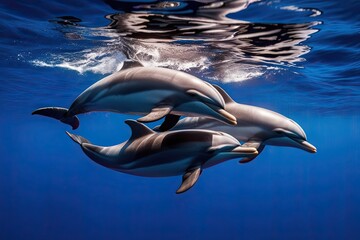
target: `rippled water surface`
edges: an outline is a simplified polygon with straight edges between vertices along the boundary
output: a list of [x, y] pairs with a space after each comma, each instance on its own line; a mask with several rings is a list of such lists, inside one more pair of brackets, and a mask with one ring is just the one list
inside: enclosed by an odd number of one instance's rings
[[[124, 1], [118, 0], [90, 1], [4, 1], [0, 1], [0, 81], [1, 130], [0, 191], [0, 239], [241, 239], [359, 239], [360, 206], [360, 156], [358, 144], [360, 139], [360, 1], [353, 0], [337, 1], [248, 0], [218, 1], [207, 0], [189, 1]], [[292, 118], [304, 128], [310, 141], [318, 147], [318, 153], [310, 154], [297, 149], [269, 147], [253, 162], [239, 166], [235, 160], [204, 171], [195, 188], [185, 194], [176, 196], [174, 192], [180, 181], [180, 177], [155, 179], [134, 177], [109, 170], [93, 164], [63, 132], [69, 128], [51, 120], [29, 115], [35, 108], [46, 106], [69, 106], [79, 93], [96, 81], [120, 69], [125, 59], [137, 61], [146, 66], [158, 66], [185, 71], [212, 83], [220, 84], [238, 102], [269, 108]], [[126, 140], [130, 133], [123, 120], [134, 117], [105, 113], [93, 113], [81, 117], [82, 125], [77, 132], [102, 145], [112, 145]]]

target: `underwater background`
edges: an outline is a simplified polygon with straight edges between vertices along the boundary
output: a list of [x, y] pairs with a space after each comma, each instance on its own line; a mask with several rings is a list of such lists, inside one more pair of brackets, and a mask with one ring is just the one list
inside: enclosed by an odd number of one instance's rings
[[[118, 0], [76, 1], [14, 1], [0, 0], [0, 8], [0, 105], [1, 109], [0, 126], [0, 239], [189, 239], [360, 239], [360, 13], [360, 1], [354, 0], [335, 1], [294, 0], [174, 1], [122, 1]], [[130, 131], [123, 120], [135, 117], [110, 113], [93, 113], [80, 116], [81, 126], [75, 131], [52, 119], [30, 115], [34, 109], [45, 106], [59, 106], [68, 107], [81, 92], [96, 81], [120, 69], [124, 59], [138, 60], [146, 66], [160, 66], [184, 71], [221, 86], [238, 102], [267, 108], [291, 118], [301, 125], [307, 134], [308, 140], [317, 147], [317, 154], [310, 154], [299, 149], [269, 146], [252, 162], [240, 165], [236, 159], [205, 170], [196, 185], [185, 194], [175, 195], [182, 176], [166, 178], [144, 178], [119, 173], [96, 164], [86, 157], [79, 147], [66, 136], [65, 131], [75, 132], [100, 145], [113, 145], [128, 140]]]

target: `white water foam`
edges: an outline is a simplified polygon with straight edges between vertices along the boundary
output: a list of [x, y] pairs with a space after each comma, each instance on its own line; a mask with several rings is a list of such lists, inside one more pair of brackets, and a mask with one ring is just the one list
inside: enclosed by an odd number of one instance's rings
[[319, 10], [315, 9], [304, 8], [300, 8], [296, 6], [291, 5], [290, 6], [286, 6], [279, 8], [283, 10], [284, 10], [300, 12], [309, 11], [310, 11], [313, 13], [309, 16], [311, 17], [315, 17], [320, 15], [323, 13]]
[[[264, 74], [264, 68], [247, 64], [233, 63], [221, 63], [222, 59], [216, 59], [217, 56], [203, 46], [170, 44], [160, 43], [142, 44], [132, 44], [132, 53], [130, 57], [138, 61], [145, 66], [164, 67], [182, 71], [195, 73], [199, 76], [204, 76], [209, 79], [226, 83], [237, 82], [241, 82], [255, 78]], [[76, 53], [64, 53], [60, 55], [52, 55], [50, 60], [41, 60], [37, 59], [30, 62], [39, 67], [63, 68], [69, 70], [75, 71], [81, 74], [88, 72], [99, 74], [110, 74], [120, 70], [124, 62], [127, 58], [124, 53], [117, 48], [113, 46], [111, 47], [104, 47], [84, 50]]]
[[44, 60], [33, 60], [32, 62], [35, 66], [44, 67], [55, 67], [64, 68], [70, 70], [76, 71], [81, 74], [86, 72], [90, 72], [100, 74], [108, 74], [120, 70], [123, 62], [126, 58], [124, 54], [120, 52], [116, 52], [114, 53], [104, 48], [100, 48], [95, 51], [91, 50], [85, 50], [75, 54], [66, 54], [59, 56], [52, 56], [53, 59], [48, 61]]
[[262, 76], [265, 73], [258, 69], [253, 69], [252, 71], [248, 71], [244, 69], [228, 69], [230, 70], [226, 71], [222, 77], [218, 76], [217, 79], [222, 79], [222, 82], [227, 83], [237, 82], [241, 82], [245, 81], [258, 77]]

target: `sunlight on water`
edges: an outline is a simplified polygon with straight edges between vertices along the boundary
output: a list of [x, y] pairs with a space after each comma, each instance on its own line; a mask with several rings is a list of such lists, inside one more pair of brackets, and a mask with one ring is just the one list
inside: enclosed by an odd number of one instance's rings
[[[341, 12], [335, 3], [301, 2], [228, 0], [228, 1], [127, 1], [117, 1], [107, 0], [98, 4], [91, 5], [83, 12], [80, 7], [71, 5], [71, 11], [54, 11], [44, 15], [40, 15], [34, 20], [33, 15], [39, 14], [35, 5], [20, 8], [20, 16], [14, 11], [3, 16], [6, 21], [2, 26], [4, 34], [2, 40], [6, 45], [2, 54], [6, 64], [9, 82], [3, 85], [4, 104], [21, 99], [13, 96], [15, 92], [24, 100], [32, 90], [28, 88], [18, 89], [19, 82], [9, 81], [15, 77], [20, 64], [30, 71], [35, 68], [41, 83], [55, 80], [39, 73], [43, 71], [69, 71], [69, 74], [80, 74], [79, 79], [89, 79], [86, 74], [108, 75], [120, 69], [124, 60], [129, 59], [141, 62], [145, 66], [159, 66], [184, 71], [206, 80], [222, 83], [232, 83], [238, 86], [252, 85], [269, 90], [282, 102], [289, 97], [298, 98], [298, 109], [304, 109], [301, 99], [305, 97], [312, 100], [306, 105], [322, 112], [350, 112], [358, 108], [359, 102], [357, 59], [359, 59], [358, 47], [359, 25], [355, 15], [348, 17], [351, 7]], [[30, 14], [29, 20], [11, 18], [11, 14], [24, 17]], [[51, 2], [44, 5], [48, 9], [56, 9]], [[31, 44], [35, 35], [37, 44]], [[334, 20], [334, 16], [339, 16], [339, 21]], [[343, 103], [347, 103], [347, 108], [342, 107]], [[102, 77], [97, 75], [94, 80]]]
[[[85, 31], [80, 19], [73, 17], [60, 18], [53, 22], [63, 27], [67, 39], [74, 41], [81, 39], [90, 39], [95, 36], [105, 39], [97, 41], [101, 47], [94, 47], [81, 50], [74, 54], [63, 52], [56, 55], [52, 54], [50, 58], [45, 57], [31, 60], [34, 65], [42, 67], [58, 67], [76, 71], [80, 73], [89, 72], [104, 74], [109, 74], [118, 70], [125, 58], [138, 61], [147, 66], [158, 66], [187, 71], [196, 70], [200, 76], [207, 76], [212, 80], [226, 82], [239, 82], [253, 79], [262, 75], [267, 71], [283, 67], [298, 67], [305, 60], [301, 57], [311, 49], [303, 43], [314, 33], [318, 31], [314, 27], [320, 22], [291, 23], [287, 24], [279, 23], [263, 23], [251, 22], [230, 18], [229, 14], [244, 11], [250, 6], [260, 1], [194, 1], [192, 7], [186, 2], [162, 2], [155, 4], [113, 1], [109, 0], [108, 4], [120, 13], [110, 14], [105, 17], [111, 21], [107, 26], [96, 28], [89, 28]], [[310, 9], [304, 9], [293, 6], [283, 6], [282, 11], [313, 11]]]
[[82, 74], [86, 72], [90, 72], [104, 74], [108, 74], [120, 70], [123, 62], [126, 58], [125, 55], [120, 52], [109, 52], [107, 48], [96, 49], [95, 53], [92, 49], [85, 50], [75, 54], [80, 57], [74, 57], [73, 54], [65, 54], [58, 56], [53, 56], [51, 61], [33, 60], [32, 62], [35, 66], [42, 67], [58, 67], [76, 71]]

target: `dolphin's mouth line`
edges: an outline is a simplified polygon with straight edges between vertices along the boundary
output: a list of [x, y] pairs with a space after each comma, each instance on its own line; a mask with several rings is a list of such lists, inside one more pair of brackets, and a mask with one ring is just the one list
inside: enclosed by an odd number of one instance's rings
[[235, 125], [237, 124], [237, 120], [232, 114], [228, 112], [224, 109], [220, 107], [213, 104], [207, 103], [206, 105], [212, 109], [219, 114], [222, 118], [221, 120], [226, 123], [231, 125]]
[[300, 145], [301, 145], [302, 149], [303, 149], [311, 153], [316, 153], [317, 151], [316, 147], [311, 144], [305, 140], [303, 139], [292, 137], [290, 137], [291, 139]]

